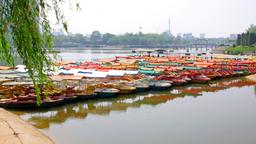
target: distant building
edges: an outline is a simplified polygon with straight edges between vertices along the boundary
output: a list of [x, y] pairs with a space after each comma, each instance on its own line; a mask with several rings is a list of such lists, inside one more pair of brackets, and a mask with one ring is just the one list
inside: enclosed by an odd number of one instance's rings
[[184, 33], [183, 35], [183, 39], [186, 40], [193, 40], [194, 38], [193, 34], [191, 33]]
[[181, 41], [182, 39], [182, 34], [180, 33], [178, 33], [176, 39], [177, 41]]
[[199, 36], [200, 39], [205, 39], [205, 33], [201, 33]]
[[182, 34], [181, 33], [177, 33], [177, 37], [182, 37]]
[[238, 38], [238, 34], [230, 34], [230, 35], [229, 39], [232, 40], [236, 40]]
[[169, 24], [168, 22], [169, 26], [168, 32], [169, 36], [172, 36], [171, 29], [171, 21], [169, 17]]

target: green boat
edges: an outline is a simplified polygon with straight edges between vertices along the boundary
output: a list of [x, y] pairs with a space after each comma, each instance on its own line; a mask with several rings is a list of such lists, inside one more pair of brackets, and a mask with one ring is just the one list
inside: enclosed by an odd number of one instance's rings
[[198, 67], [186, 66], [185, 67], [184, 65], [183, 70], [201, 70], [203, 68]]
[[145, 70], [141, 69], [140, 71], [139, 69], [139, 73], [149, 75], [159, 75], [160, 73], [160, 72], [153, 70]]

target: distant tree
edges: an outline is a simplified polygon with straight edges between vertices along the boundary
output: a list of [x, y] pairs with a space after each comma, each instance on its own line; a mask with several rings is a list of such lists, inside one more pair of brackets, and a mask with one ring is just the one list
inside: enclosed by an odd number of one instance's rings
[[237, 41], [237, 45], [241, 45], [241, 36], [242, 35], [238, 34]]
[[101, 33], [98, 31], [93, 31], [91, 35], [91, 42], [94, 44], [101, 44], [102, 38]]
[[84, 44], [85, 42], [85, 37], [81, 34], [76, 34], [72, 36], [72, 38], [74, 42]]
[[174, 40], [175, 43], [177, 44], [181, 44], [182, 42], [182, 38], [179, 34]]
[[104, 33], [102, 37], [102, 41], [104, 44], [108, 44], [109, 40], [114, 38], [115, 37], [116, 37], [114, 34], [106, 33], [105, 34]]
[[246, 45], [248, 46], [252, 44], [250, 44], [251, 42], [251, 33], [247, 32], [246, 35]]
[[252, 33], [256, 33], [256, 25], [254, 25], [252, 24], [247, 30], [247, 32]]
[[119, 37], [115, 36], [115, 37], [110, 38], [107, 42], [108, 45], [119, 45], [120, 44]]
[[245, 31], [247, 32], [238, 35], [237, 41], [237, 45], [250, 46], [255, 44], [256, 42], [256, 25], [253, 25], [253, 24]]
[[241, 36], [241, 45], [246, 45], [246, 38], [245, 33], [242, 33]]
[[253, 45], [256, 44], [256, 33], [252, 33], [252, 43]]

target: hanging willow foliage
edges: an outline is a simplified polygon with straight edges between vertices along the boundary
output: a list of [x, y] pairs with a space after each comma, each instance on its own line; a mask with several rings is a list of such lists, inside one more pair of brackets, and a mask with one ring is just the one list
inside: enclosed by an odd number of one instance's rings
[[[28, 72], [33, 81], [36, 91], [38, 103], [40, 103], [40, 91], [39, 86], [48, 82], [46, 71], [50, 70], [53, 60], [54, 59], [47, 54], [53, 52], [53, 37], [51, 33], [52, 30], [51, 25], [49, 18], [49, 13], [54, 13], [58, 24], [62, 24], [62, 25], [67, 32], [67, 24], [64, 17], [63, 12], [61, 8], [65, 2], [65, 0], [1, 0], [0, 3], [0, 58], [6, 62], [10, 65], [14, 65], [14, 58], [18, 57], [22, 58], [24, 64], [28, 70]], [[78, 3], [76, 6], [79, 7]]]

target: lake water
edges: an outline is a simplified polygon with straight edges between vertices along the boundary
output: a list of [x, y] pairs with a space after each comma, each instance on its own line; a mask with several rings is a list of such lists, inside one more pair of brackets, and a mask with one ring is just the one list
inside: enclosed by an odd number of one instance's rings
[[[122, 56], [133, 55], [131, 51], [135, 49], [129, 48], [125, 49], [117, 48], [108, 49], [92, 48], [86, 48], [78, 50], [76, 50], [71, 48], [68, 50], [61, 50], [61, 53], [58, 54], [59, 58], [60, 59], [70, 61], [81, 61], [90, 60], [94, 60], [102, 58], [113, 58], [116, 56]], [[199, 53], [205, 53], [210, 54], [208, 53], [213, 52], [209, 49], [191, 49], [188, 51], [194, 55], [195, 55]], [[175, 50], [172, 52], [167, 54], [171, 55], [174, 55], [185, 54], [187, 51], [183, 49], [181, 50]], [[144, 53], [142, 54], [146, 54], [148, 53]], [[155, 54], [156, 56], [156, 53], [152, 53]]]
[[59, 58], [63, 59], [61, 60], [76, 61], [94, 60], [102, 58], [114, 58], [116, 56], [125, 56], [131, 54], [131, 51], [127, 50], [118, 50], [120, 49], [114, 50], [110, 50], [92, 49], [87, 49], [83, 50], [74, 50], [62, 51], [62, 52], [58, 54]]
[[[200, 85], [190, 85], [178, 87], [174, 87], [166, 91], [156, 92], [149, 92], [130, 95], [122, 95], [115, 98], [78, 102], [54, 108], [34, 111], [9, 110], [19, 115], [51, 138], [58, 144], [131, 144], [170, 144], [168, 143], [177, 144], [255, 144], [256, 142], [256, 83], [246, 80], [238, 78], [211, 82], [210, 84]], [[99, 52], [87, 50], [82, 51], [64, 52], [59, 54], [63, 60], [88, 60], [102, 58], [110, 58], [116, 55], [126, 55], [130, 52], [117, 51], [107, 52], [105, 51]]]

